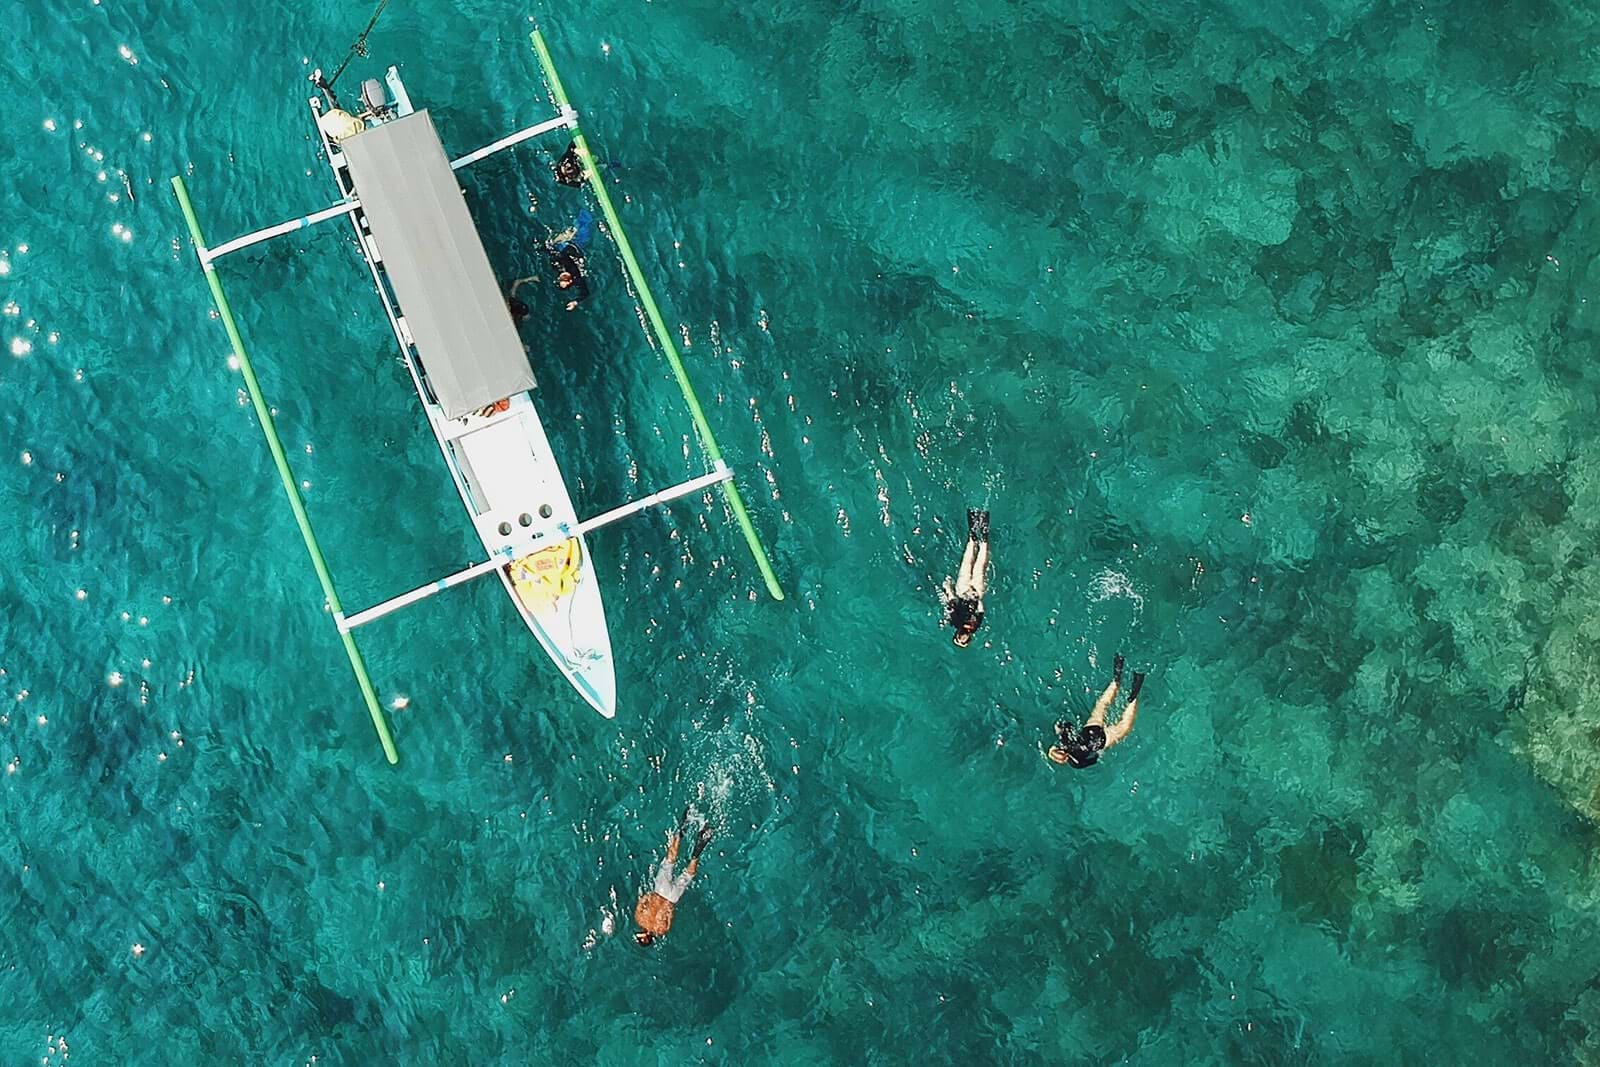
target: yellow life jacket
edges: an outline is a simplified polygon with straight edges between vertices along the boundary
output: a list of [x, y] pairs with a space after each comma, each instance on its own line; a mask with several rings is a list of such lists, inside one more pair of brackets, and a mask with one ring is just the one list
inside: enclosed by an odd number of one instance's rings
[[509, 570], [513, 585], [524, 605], [533, 613], [542, 614], [554, 607], [557, 601], [575, 590], [581, 575], [582, 555], [581, 542], [575, 536], [559, 544], [550, 545], [531, 554], [520, 558], [510, 565]]

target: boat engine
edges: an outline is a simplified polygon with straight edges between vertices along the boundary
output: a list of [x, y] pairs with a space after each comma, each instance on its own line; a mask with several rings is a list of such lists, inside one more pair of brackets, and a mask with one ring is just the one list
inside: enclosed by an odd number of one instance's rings
[[381, 115], [388, 106], [387, 95], [382, 82], [375, 78], [370, 78], [363, 81], [361, 89], [361, 97], [364, 107], [374, 115]]

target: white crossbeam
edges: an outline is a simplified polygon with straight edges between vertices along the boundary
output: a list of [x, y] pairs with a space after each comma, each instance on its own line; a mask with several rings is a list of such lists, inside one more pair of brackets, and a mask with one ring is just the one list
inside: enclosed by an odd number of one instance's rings
[[270, 239], [307, 227], [316, 223], [351, 213], [362, 207], [359, 199], [354, 199], [305, 216], [246, 234], [202, 252], [201, 259], [205, 265], [222, 256]]
[[[361, 207], [360, 199], [353, 199], [311, 214], [251, 232], [209, 249], [201, 250], [201, 262], [207, 266], [217, 258], [278, 236], [284, 235], [320, 222], [354, 212]], [[568, 107], [558, 117], [525, 128], [467, 154], [451, 162], [452, 170], [458, 170], [490, 155], [538, 136], [561, 128], [575, 126], [577, 114]]]
[[[336, 615], [335, 621], [340, 632], [346, 633], [445, 590], [498, 570], [506, 565], [516, 553], [516, 548], [508, 546], [499, 550], [490, 558], [351, 615]], [[612, 509], [581, 522], [574, 528], [563, 523], [533, 533], [523, 540], [524, 545], [555, 536], [567, 537], [579, 535], [623, 519], [651, 507], [660, 505], [730, 479], [733, 471], [720, 463], [715, 471]]]
[[530, 139], [561, 128], [575, 125], [577, 117], [575, 112], [568, 108], [557, 118], [527, 127], [452, 161], [451, 166], [453, 170], [458, 170], [490, 155]]
[[335, 621], [340, 632], [345, 633], [447, 589], [492, 572], [507, 564], [513, 553], [508, 547], [489, 559], [464, 569], [352, 615], [336, 617]]
[[732, 478], [732, 471], [720, 462], [716, 471], [607, 511], [580, 523], [576, 532], [584, 533], [635, 514], [649, 507], [659, 505]]

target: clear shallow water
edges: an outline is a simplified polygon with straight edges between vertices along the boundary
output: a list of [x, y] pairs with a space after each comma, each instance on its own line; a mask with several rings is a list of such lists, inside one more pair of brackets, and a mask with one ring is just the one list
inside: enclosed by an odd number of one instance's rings
[[[213, 242], [330, 199], [304, 120], [306, 56], [332, 67], [368, 14], [348, 5], [249, 14], [84, 1], [13, 9], [0, 180], [0, 401], [9, 567], [2, 575], [0, 1059], [64, 1062], [1242, 1062], [1246, 1063], [1591, 1062], [1600, 1057], [1592, 661], [1600, 484], [1594, 453], [1595, 15], [1580, 5], [1313, 4], [1278, 13], [1243, 4], [600, 5], [539, 15], [596, 145], [613, 159], [629, 223], [792, 595], [771, 605], [719, 509], [681, 506], [595, 537], [619, 659], [620, 717], [599, 721], [549, 668], [495, 587], [461, 590], [363, 632], [404, 760], [388, 769], [367, 724], [164, 182], [184, 171]], [[240, 257], [223, 272], [348, 604], [380, 599], [471, 558], [469, 538], [344, 232], [330, 227]], [[594, 309], [537, 328], [542, 404], [584, 511], [697, 471], [671, 381], [634, 323], [617, 266], [600, 263]], [[372, 36], [373, 70], [393, 60], [459, 152], [529, 119], [538, 96], [523, 10], [401, 2]], [[727, 825], [666, 944], [641, 954], [621, 934], [665, 828], [692, 798]], [[1092, 774], [1066, 775], [1036, 755], [1060, 707], [1084, 711], [1119, 648], [1152, 674], [1137, 733]], [[507, 277], [570, 215], [530, 150], [465, 177]], [[958, 655], [936, 631], [934, 587], [956, 562], [967, 503], [995, 511], [997, 563], [984, 646]]]

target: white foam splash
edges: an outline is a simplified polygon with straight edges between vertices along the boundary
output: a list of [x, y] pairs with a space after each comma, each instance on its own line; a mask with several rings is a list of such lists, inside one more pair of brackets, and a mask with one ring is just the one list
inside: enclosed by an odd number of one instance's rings
[[1144, 603], [1143, 597], [1134, 587], [1130, 578], [1123, 573], [1107, 568], [1095, 576], [1088, 589], [1088, 595], [1091, 602], [1099, 603], [1114, 598], [1128, 599], [1133, 605], [1136, 611], [1141, 611]]
[[[712, 824], [721, 827], [759, 822], [767, 815], [777, 790], [776, 782], [769, 771], [761, 744], [747, 727], [751, 724], [734, 716], [719, 730], [701, 733], [691, 762], [695, 809]], [[753, 717], [756, 707], [748, 702], [743, 711], [745, 720]]]

